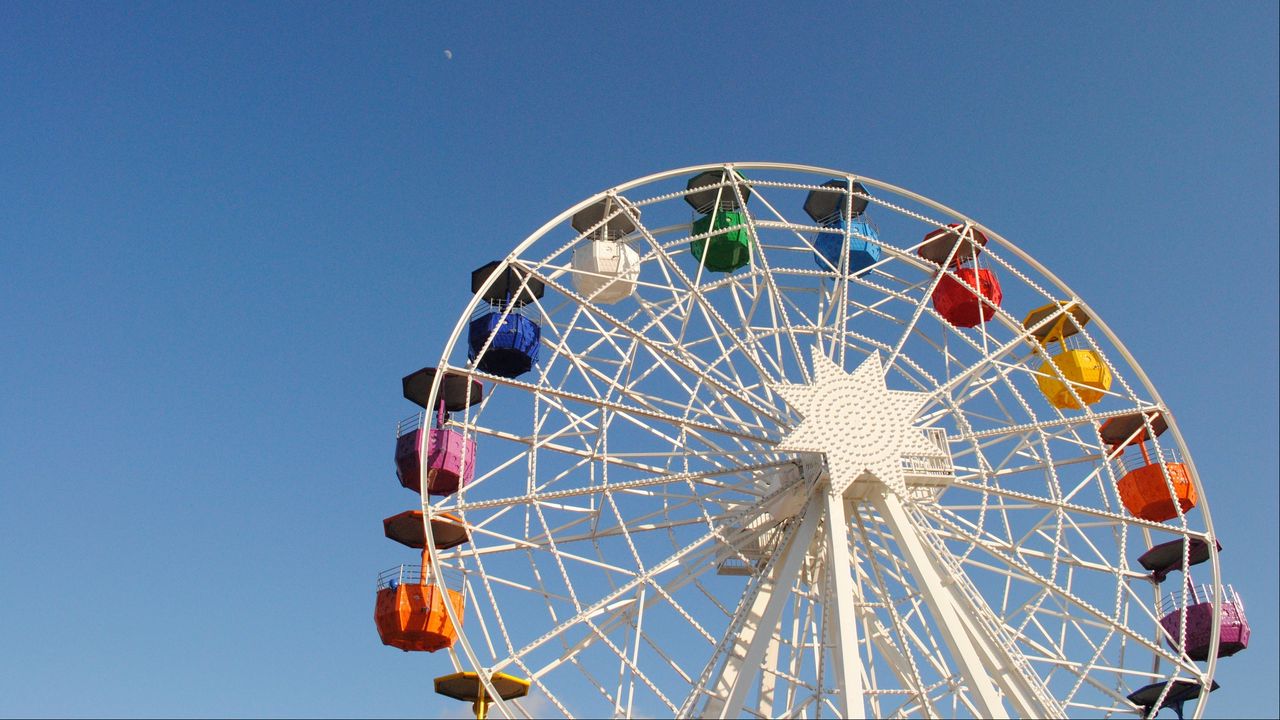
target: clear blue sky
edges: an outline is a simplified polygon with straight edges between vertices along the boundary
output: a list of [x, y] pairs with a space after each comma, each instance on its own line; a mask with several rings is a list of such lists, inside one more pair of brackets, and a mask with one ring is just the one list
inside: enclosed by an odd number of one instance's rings
[[596, 190], [654, 171], [701, 162], [766, 159], [847, 169], [908, 187], [974, 216], [1041, 259], [1096, 308], [1132, 351], [1176, 414], [1205, 482], [1224, 547], [1223, 574], [1245, 596], [1255, 635], [1248, 653], [1222, 661], [1211, 716], [1277, 716], [1277, 175], [1277, 3], [1261, 1], [1217, 3], [918, 3], [375, 4], [295, 3], [0, 3], [0, 715], [401, 716], [443, 712], [428, 685], [439, 663], [380, 646], [372, 621], [374, 574], [406, 556], [382, 536], [380, 519], [412, 504], [392, 475], [393, 423], [413, 410], [400, 396], [400, 376], [435, 361], [466, 300], [469, 270], [503, 254], [554, 214]]

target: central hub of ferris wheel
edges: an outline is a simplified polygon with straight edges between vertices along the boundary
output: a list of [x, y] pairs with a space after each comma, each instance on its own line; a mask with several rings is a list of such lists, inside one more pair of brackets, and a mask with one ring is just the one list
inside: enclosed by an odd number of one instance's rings
[[806, 384], [777, 384], [772, 387], [801, 417], [801, 421], [776, 447], [781, 450], [820, 453], [825, 455], [831, 493], [841, 495], [852, 489], [852, 496], [863, 497], [874, 488], [885, 488], [906, 499], [909, 487], [944, 487], [953, 476], [944, 432], [926, 434], [912, 423], [930, 397], [929, 393], [888, 390], [879, 353], [872, 353], [850, 374], [815, 347], [812, 352], [813, 382]]

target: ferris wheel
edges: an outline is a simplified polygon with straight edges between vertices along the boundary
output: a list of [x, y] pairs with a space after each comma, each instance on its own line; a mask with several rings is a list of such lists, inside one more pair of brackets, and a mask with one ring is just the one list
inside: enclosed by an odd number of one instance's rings
[[[472, 297], [436, 364], [404, 378], [404, 395], [423, 409], [397, 427], [396, 469], [402, 485], [421, 494], [420, 506], [384, 520], [387, 537], [421, 551], [421, 562], [381, 574], [375, 618], [384, 644], [432, 653], [436, 691], [473, 703], [477, 716], [532, 717], [972, 717], [1155, 716], [1162, 708], [1203, 713], [1218, 659], [1248, 646], [1243, 603], [1221, 579], [1207, 497], [1169, 411], [1132, 357], [1089, 305], [1025, 252], [975, 220], [907, 190], [851, 173], [797, 165], [742, 163], [682, 168], [628, 182], [577, 203], [471, 277]], [[1049, 228], [1027, 245], [1081, 242], [1064, 228]], [[1150, 312], [1153, 306], [1137, 297], [1119, 312]]]

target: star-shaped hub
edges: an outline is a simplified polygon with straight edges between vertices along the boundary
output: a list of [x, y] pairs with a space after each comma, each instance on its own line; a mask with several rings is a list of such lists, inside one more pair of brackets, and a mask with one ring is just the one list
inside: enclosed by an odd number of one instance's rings
[[871, 355], [852, 373], [846, 373], [816, 347], [812, 351], [813, 383], [805, 385], [779, 384], [772, 387], [803, 420], [776, 446], [780, 450], [821, 453], [825, 455], [832, 493], [842, 494], [855, 482], [870, 484], [878, 481], [905, 499], [907, 495], [902, 459], [904, 455], [935, 457], [944, 454], [912, 423], [929, 397], [927, 393], [889, 390], [885, 382], [884, 371], [878, 352]]

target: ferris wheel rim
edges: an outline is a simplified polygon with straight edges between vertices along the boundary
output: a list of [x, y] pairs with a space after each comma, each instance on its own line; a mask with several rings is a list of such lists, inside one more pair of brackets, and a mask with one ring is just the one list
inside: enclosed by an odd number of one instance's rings
[[[912, 199], [956, 219], [971, 223], [1020, 260], [1033, 268], [1058, 289], [1069, 292], [1071, 299], [1081, 304], [1091, 316], [1105, 339], [1117, 350], [1142, 388], [1162, 410], [1173, 433], [1172, 437], [1185, 460], [1192, 468], [1191, 479], [1201, 499], [1200, 508], [1206, 537], [1215, 538], [1207, 497], [1184, 440], [1169, 409], [1144, 371], [1121, 340], [1087, 304], [1084, 300], [1058, 277], [1015, 244], [969, 217], [935, 201], [900, 187], [857, 174], [814, 166], [782, 163], [741, 162], [696, 165], [651, 174], [607, 189], [577, 203], [556, 216], [527, 237], [501, 261], [501, 269], [517, 261], [525, 252], [576, 212], [605, 197], [663, 180], [701, 171], [723, 169], [756, 169], [801, 172], [808, 174], [846, 177]], [[453, 356], [468, 320], [468, 312], [460, 316], [444, 348], [440, 367], [446, 367], [448, 358]], [[469, 642], [463, 640], [462, 650], [473, 668], [485, 667], [474, 654]], [[473, 307], [496, 280], [496, 274], [488, 279], [472, 298], [467, 307]], [[1217, 553], [1210, 553], [1214, 587], [1221, 585]], [[437, 373], [432, 382], [429, 396], [434, 399], [438, 394], [444, 373]], [[1217, 658], [1211, 655], [1205, 675], [1212, 678]], [[439, 571], [439, 559], [434, 551], [429, 556], [433, 569]], [[421, 493], [424, 516], [429, 504], [425, 488]], [[1215, 616], [1219, 611], [1221, 598], [1215, 593]], [[426, 530], [429, 546], [434, 547], [428, 522]], [[1197, 705], [1197, 715], [1204, 711], [1205, 702]]]

